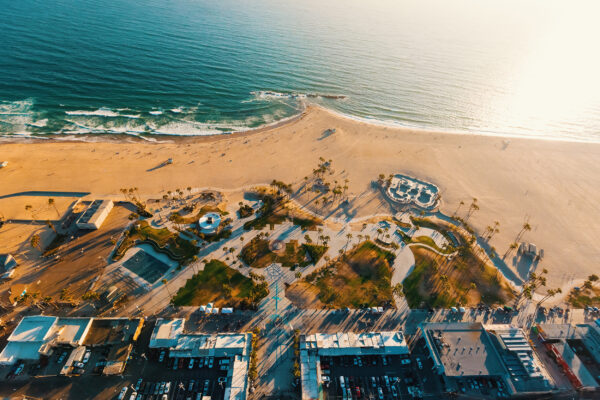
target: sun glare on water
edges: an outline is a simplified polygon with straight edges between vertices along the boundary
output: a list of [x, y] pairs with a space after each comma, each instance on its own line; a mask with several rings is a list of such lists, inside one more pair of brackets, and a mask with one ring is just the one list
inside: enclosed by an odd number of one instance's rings
[[540, 16], [546, 20], [541, 29], [525, 40], [529, 40], [528, 49], [516, 63], [506, 78], [512, 81], [508, 86], [514, 88], [511, 92], [497, 98], [496, 104], [491, 107], [495, 112], [502, 113], [502, 120], [511, 120], [515, 129], [523, 127], [535, 128], [548, 133], [562, 129], [571, 131], [577, 128], [581, 131], [599, 129], [600, 127], [592, 125], [589, 115], [600, 111], [600, 53], [599, 48], [600, 26], [597, 22], [597, 17], [600, 13], [599, 1], [592, 6], [597, 12], [590, 12], [589, 4], [585, 8], [566, 2], [559, 5], [551, 2], [546, 15]]

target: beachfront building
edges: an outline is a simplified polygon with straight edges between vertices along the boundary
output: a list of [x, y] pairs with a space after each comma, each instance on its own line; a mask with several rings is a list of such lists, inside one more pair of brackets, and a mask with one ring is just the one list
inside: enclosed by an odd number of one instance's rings
[[79, 218], [76, 223], [76, 226], [80, 229], [93, 229], [91, 230], [99, 229], [109, 214], [112, 209], [114, 205], [112, 200], [94, 200]]
[[248, 392], [248, 373], [252, 343], [252, 333], [235, 334], [231, 333], [217, 334], [207, 334], [192, 332], [184, 332], [185, 319], [165, 319], [159, 318], [156, 322], [150, 341], [149, 348], [155, 351], [168, 350], [168, 356], [172, 358], [185, 359], [207, 357], [212, 357], [219, 360], [220, 365], [228, 370], [227, 381], [224, 396], [224, 400], [245, 400]]
[[321, 357], [362, 356], [397, 356], [408, 357], [409, 351], [404, 335], [399, 331], [389, 332], [343, 333], [328, 334], [320, 333], [306, 335], [301, 335], [299, 347], [300, 353], [300, 363], [302, 400], [310, 400], [322, 398], [323, 389], [322, 385], [323, 379], [321, 365]]
[[137, 340], [143, 325], [143, 319], [114, 318], [67, 318], [42, 315], [38, 316], [27, 316], [23, 318], [9, 337], [8, 342], [0, 354], [0, 365], [13, 365], [19, 362], [39, 362], [57, 352], [64, 352], [68, 354], [67, 361], [60, 373], [65, 375], [72, 371], [73, 361], [80, 361], [88, 348], [98, 347], [102, 352], [107, 354], [103, 374], [108, 375], [119, 374], [123, 372], [132, 349], [133, 343]]
[[521, 329], [506, 325], [483, 325], [479, 323], [425, 323], [420, 325], [419, 334], [424, 339], [436, 372], [442, 377], [448, 392], [479, 393], [483, 387], [497, 397], [511, 396], [520, 393], [545, 393], [552, 390], [553, 382], [528, 341]]
[[438, 194], [439, 190], [437, 186], [431, 183], [424, 181], [405, 175], [398, 174], [393, 176], [386, 192], [390, 199], [395, 202], [404, 205], [414, 205], [427, 210], [433, 209], [437, 205], [439, 198]]

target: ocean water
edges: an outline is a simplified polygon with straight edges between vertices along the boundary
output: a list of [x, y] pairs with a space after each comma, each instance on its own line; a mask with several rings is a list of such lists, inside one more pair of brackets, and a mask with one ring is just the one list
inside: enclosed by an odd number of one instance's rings
[[205, 135], [250, 129], [298, 114], [309, 101], [346, 115], [382, 123], [449, 131], [600, 141], [600, 30], [598, 1], [510, 0], [500, 2], [491, 0], [302, 0], [0, 0], [0, 136], [127, 134], [150, 138], [156, 135]]

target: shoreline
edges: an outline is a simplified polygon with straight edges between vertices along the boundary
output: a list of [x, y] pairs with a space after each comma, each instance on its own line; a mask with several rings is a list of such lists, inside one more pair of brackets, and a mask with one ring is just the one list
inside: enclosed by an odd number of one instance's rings
[[313, 103], [308, 100], [303, 100], [301, 110], [297, 113], [269, 123], [245, 130], [214, 134], [198, 135], [172, 134], [145, 134], [111, 133], [61, 134], [60, 133], [31, 136], [5, 135], [0, 135], [0, 145], [6, 143], [40, 142], [53, 141], [70, 143], [83, 142], [95, 143], [102, 142], [114, 142], [121, 143], [126, 142], [155, 143], [160, 144], [181, 142], [185, 143], [194, 142], [209, 141], [224, 137], [230, 138], [253, 134], [279, 128], [300, 119], [311, 109], [317, 109], [343, 119], [369, 125], [380, 128], [387, 128], [421, 134], [441, 134], [463, 136], [471, 136], [489, 138], [501, 138], [507, 140], [533, 140], [564, 143], [575, 143], [600, 144], [600, 137], [587, 139], [571, 137], [564, 137], [520, 134], [498, 133], [486, 131], [473, 131], [438, 128], [429, 128], [407, 125], [400, 121], [386, 120], [351, 115]]

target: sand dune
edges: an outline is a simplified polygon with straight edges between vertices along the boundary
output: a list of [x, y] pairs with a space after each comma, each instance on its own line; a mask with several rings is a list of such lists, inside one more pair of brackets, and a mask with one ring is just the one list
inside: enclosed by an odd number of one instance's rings
[[[9, 167], [0, 171], [0, 196], [30, 190], [91, 192], [89, 197], [120, 196], [119, 188], [136, 186], [146, 197], [158, 197], [176, 188], [213, 186], [231, 188], [279, 179], [300, 184], [304, 176], [309, 175], [321, 156], [332, 159], [337, 179], [349, 178], [349, 193], [356, 197], [354, 213], [358, 217], [387, 211], [387, 204], [370, 186], [379, 173], [406, 173], [438, 184], [442, 192], [442, 210], [451, 214], [462, 199], [468, 203], [472, 197], [477, 197], [481, 208], [470, 220], [480, 233], [495, 220], [500, 222], [500, 231], [491, 242], [501, 255], [513, 240], [527, 216], [534, 229], [523, 237], [545, 249], [546, 257], [540, 265], [549, 269], [549, 285], [561, 285], [598, 271], [600, 227], [596, 220], [600, 215], [600, 144], [594, 144], [427, 132], [371, 125], [341, 117], [321, 108], [310, 107], [301, 118], [263, 131], [208, 138], [188, 138], [161, 143], [110, 141], [93, 143], [48, 141], [29, 143], [7, 143], [0, 145], [0, 160], [9, 160]], [[336, 133], [329, 135], [322, 134], [327, 128], [336, 128]], [[160, 166], [167, 158], [173, 158], [173, 165]], [[525, 274], [525, 268], [516, 268], [516, 273]]]

